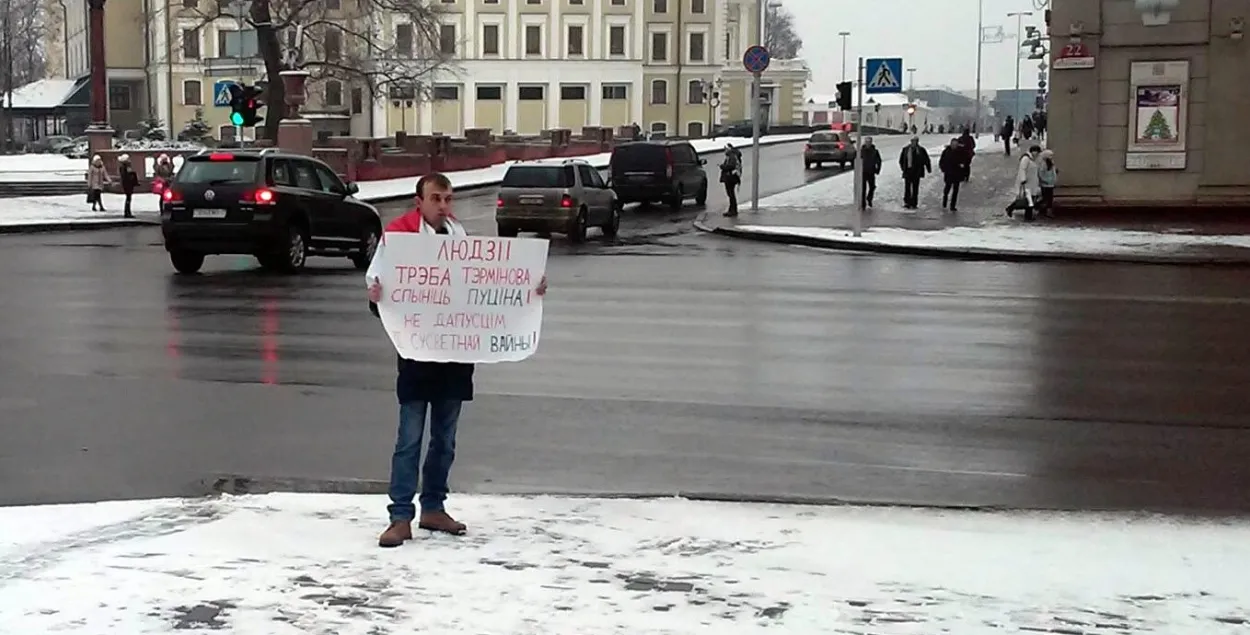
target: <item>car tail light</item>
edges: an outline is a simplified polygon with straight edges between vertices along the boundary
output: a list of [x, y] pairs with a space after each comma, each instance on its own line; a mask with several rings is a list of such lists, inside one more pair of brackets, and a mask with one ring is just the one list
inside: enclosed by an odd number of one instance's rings
[[271, 205], [275, 203], [276, 194], [271, 190], [264, 187], [253, 192], [245, 193], [242, 197], [243, 202], [252, 202], [258, 205]]
[[666, 149], [665, 153], [666, 159], [666, 178], [672, 178], [674, 174], [674, 156], [671, 149]]
[[844, 150], [845, 148], [845, 143], [843, 142], [838, 142], [837, 145], [837, 149], [840, 150]]
[[181, 202], [183, 199], [181, 193], [171, 188], [166, 188], [162, 194], [162, 200], [166, 203], [172, 203]]
[[572, 197], [568, 194], [564, 194], [561, 199], [560, 204], [561, 208], [570, 208], [573, 206], [573, 202]]
[[230, 153], [214, 152], [209, 155], [209, 159], [212, 161], [231, 161], [234, 159], [234, 155]]
[[496, 207], [499, 208], [503, 208], [504, 206], [504, 201], [502, 197], [498, 197], [496, 203]]
[[805, 152], [810, 152], [812, 149], [812, 147], [810, 143], [806, 144], [805, 145]]

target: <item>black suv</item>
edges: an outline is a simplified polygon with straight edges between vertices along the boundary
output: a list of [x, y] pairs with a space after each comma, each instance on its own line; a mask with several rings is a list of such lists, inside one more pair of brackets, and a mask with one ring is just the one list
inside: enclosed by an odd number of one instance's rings
[[367, 269], [382, 234], [381, 218], [376, 208], [353, 197], [359, 190], [354, 183], [344, 183], [327, 164], [313, 158], [268, 149], [204, 152], [187, 158], [161, 199], [161, 226], [165, 245], [175, 269], [181, 273], [195, 273], [202, 267], [206, 254], [255, 254], [263, 268], [294, 272], [303, 268], [309, 255], [349, 257], [358, 269]]
[[685, 140], [635, 142], [618, 145], [613, 149], [610, 160], [610, 184], [620, 203], [662, 201], [679, 210], [685, 199], [693, 198], [698, 205], [705, 205], [708, 193], [708, 178], [704, 167], [706, 160], [699, 157], [692, 144]]

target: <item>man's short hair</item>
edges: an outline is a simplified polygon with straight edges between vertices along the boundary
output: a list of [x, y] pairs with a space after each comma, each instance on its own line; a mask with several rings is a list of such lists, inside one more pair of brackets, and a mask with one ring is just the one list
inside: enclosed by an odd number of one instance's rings
[[443, 190], [450, 191], [453, 189], [450, 179], [444, 174], [437, 172], [432, 172], [419, 178], [416, 185], [416, 195], [419, 199], [424, 197], [425, 187], [428, 184]]

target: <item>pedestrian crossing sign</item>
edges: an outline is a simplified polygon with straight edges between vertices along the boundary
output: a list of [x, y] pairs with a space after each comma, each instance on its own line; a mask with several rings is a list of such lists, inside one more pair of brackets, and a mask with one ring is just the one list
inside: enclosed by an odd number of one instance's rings
[[880, 94], [899, 93], [903, 92], [901, 79], [903, 67], [902, 58], [872, 58], [865, 61], [865, 93], [870, 94]]
[[213, 105], [217, 107], [225, 107], [230, 105], [231, 101], [230, 85], [238, 85], [238, 82], [231, 80], [221, 80], [214, 83], [214, 94]]

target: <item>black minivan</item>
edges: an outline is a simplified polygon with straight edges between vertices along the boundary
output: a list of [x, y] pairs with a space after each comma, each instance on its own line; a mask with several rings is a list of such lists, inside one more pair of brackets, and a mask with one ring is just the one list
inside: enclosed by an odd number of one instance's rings
[[610, 158], [610, 186], [622, 204], [632, 202], [665, 202], [675, 209], [681, 208], [685, 199], [693, 199], [700, 207], [706, 203], [708, 192], [708, 178], [705, 168], [706, 160], [699, 157], [692, 144], [687, 141], [674, 140], [670, 141], [646, 141], [627, 143], [615, 147]]

